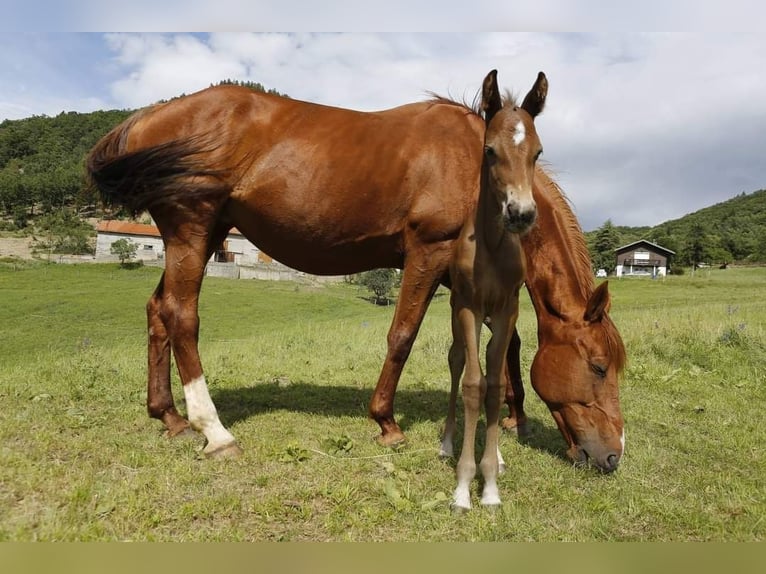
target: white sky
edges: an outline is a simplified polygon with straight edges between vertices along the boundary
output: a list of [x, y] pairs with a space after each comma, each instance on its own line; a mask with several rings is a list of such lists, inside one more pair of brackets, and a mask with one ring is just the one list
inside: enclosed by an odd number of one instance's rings
[[[692, 20], [710, 28], [733, 21], [758, 26], [766, 9], [748, 19], [730, 3], [720, 14], [692, 3], [657, 3], [657, 10], [634, 14], [618, 6], [619, 26], [604, 25], [615, 13], [586, 18], [573, 6], [622, 3], [527, 1], [519, 19], [507, 0], [502, 8], [484, 11], [477, 2], [390, 2], [386, 4], [327, 0], [309, 14], [297, 0], [274, 2], [219, 0], [214, 10], [201, 1], [168, 1], [148, 19], [142, 9], [159, 3], [76, 2], [74, 13], [53, 8], [36, 31], [29, 31], [36, 3], [26, 0], [1, 27], [13, 28], [0, 35], [0, 120], [71, 111], [137, 107], [199, 89], [226, 78], [256, 81], [300, 99], [363, 110], [381, 109], [425, 98], [428, 91], [471, 101], [489, 69], [497, 68], [500, 85], [522, 96], [531, 86], [538, 70], [545, 71], [550, 83], [547, 107], [536, 123], [545, 148], [544, 157], [573, 203], [584, 230], [595, 229], [607, 219], [618, 225], [652, 225], [766, 186], [766, 73], [766, 33], [700, 30], [686, 33], [647, 33], [631, 31], [661, 14], [666, 28], [676, 28], [696, 5]], [[239, 33], [238, 29], [333, 30], [343, 14], [354, 16], [355, 29], [437, 29], [456, 20], [464, 32]], [[562, 23], [573, 18], [584, 28], [607, 28], [609, 32], [561, 32]], [[216, 33], [153, 32], [153, 30], [221, 29]], [[531, 32], [481, 32], [485, 27], [540, 30]], [[411, 4], [407, 18], [392, 18], [392, 9]], [[248, 17], [231, 20], [230, 8], [235, 8]], [[98, 32], [104, 30], [141, 29], [151, 32]], [[61, 27], [94, 32], [60, 31]]]

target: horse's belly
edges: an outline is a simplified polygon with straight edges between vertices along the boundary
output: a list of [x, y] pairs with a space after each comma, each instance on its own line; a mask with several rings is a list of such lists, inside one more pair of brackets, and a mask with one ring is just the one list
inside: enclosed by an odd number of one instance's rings
[[318, 275], [337, 275], [350, 274], [380, 267], [401, 267], [403, 263], [401, 233], [400, 228], [389, 229], [353, 224], [354, 213], [337, 213], [309, 214], [302, 210], [290, 209], [285, 206], [274, 209], [269, 201], [263, 201], [256, 204], [233, 205], [228, 211], [229, 219], [240, 232], [267, 255], [284, 264], [301, 271]]

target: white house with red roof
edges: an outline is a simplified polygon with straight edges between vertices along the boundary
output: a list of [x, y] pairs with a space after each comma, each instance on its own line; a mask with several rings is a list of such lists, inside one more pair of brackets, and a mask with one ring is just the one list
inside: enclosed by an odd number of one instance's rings
[[[105, 220], [99, 222], [96, 227], [97, 233], [95, 256], [96, 260], [117, 260], [111, 252], [111, 247], [114, 242], [120, 239], [125, 239], [130, 242], [137, 245], [136, 260], [151, 261], [164, 258], [164, 243], [156, 226], [147, 224], [115, 220]], [[257, 263], [268, 263], [273, 261], [242, 235], [235, 227], [230, 232], [220, 249], [211, 257], [211, 261], [235, 263], [239, 265], [253, 265]]]

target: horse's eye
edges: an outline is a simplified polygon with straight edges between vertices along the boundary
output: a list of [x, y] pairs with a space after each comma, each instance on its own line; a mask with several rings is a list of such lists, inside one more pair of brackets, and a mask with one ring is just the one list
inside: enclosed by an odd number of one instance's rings
[[597, 376], [601, 378], [605, 378], [607, 374], [607, 368], [600, 364], [594, 363], [590, 363], [590, 368]]
[[542, 154], [543, 152], [543, 150], [541, 149], [535, 154], [534, 158], [534, 162], [538, 162], [537, 161]]
[[494, 148], [490, 146], [485, 146], [484, 149], [485, 156], [489, 159], [494, 159], [496, 154]]

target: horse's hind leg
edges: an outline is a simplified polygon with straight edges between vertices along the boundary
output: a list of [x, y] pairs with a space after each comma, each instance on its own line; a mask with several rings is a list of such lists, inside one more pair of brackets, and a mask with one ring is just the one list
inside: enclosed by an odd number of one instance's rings
[[146, 305], [148, 329], [148, 374], [147, 409], [150, 416], [162, 421], [166, 427], [168, 436], [173, 437], [190, 430], [190, 426], [187, 420], [178, 413], [175, 406], [171, 390], [170, 375], [170, 357], [171, 353], [169, 335], [160, 314], [161, 309], [165, 277], [164, 272], [158, 286]]
[[207, 456], [234, 456], [242, 453], [232, 434], [222, 425], [208, 391], [198, 351], [198, 335], [199, 329], [198, 300], [209, 248], [207, 244], [207, 234], [200, 230], [187, 228], [178, 230], [168, 240], [166, 248], [166, 266], [160, 306], [160, 316], [167, 332], [183, 386], [189, 421], [193, 428], [203, 433], [207, 441], [204, 451]]

